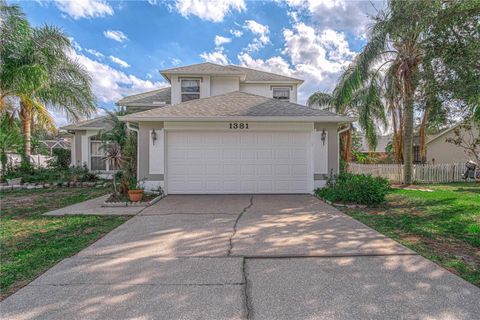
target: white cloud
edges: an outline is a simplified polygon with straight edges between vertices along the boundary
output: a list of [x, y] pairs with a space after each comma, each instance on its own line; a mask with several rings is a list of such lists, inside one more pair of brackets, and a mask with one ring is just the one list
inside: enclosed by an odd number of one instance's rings
[[170, 61], [173, 66], [178, 66], [182, 61], [180, 59], [176, 58], [171, 58]]
[[285, 0], [288, 5], [293, 9], [305, 12], [309, 14], [315, 24], [322, 28], [333, 28], [339, 30], [350, 31], [358, 37], [365, 38], [368, 27], [371, 21], [368, 16], [375, 15], [378, 9], [382, 9], [385, 5], [386, 1], [381, 0], [363, 1], [331, 0]]
[[289, 55], [291, 60], [294, 65], [301, 64], [305, 64], [312, 65], [326, 72], [339, 72], [341, 68], [347, 66], [355, 54], [350, 51], [344, 34], [330, 29], [326, 29], [319, 33], [314, 28], [303, 23], [299, 23], [293, 26], [293, 30], [289, 29], [285, 29], [283, 33], [285, 41], [285, 46], [284, 53]]
[[176, 10], [183, 16], [188, 18], [190, 15], [194, 15], [198, 17], [203, 20], [206, 20], [214, 22], [219, 22], [223, 21], [224, 17], [228, 14], [233, 11], [238, 11], [240, 12], [246, 9], [245, 0], [177, 0], [175, 6]]
[[299, 103], [305, 103], [308, 97], [314, 92], [319, 90], [326, 91], [331, 91], [335, 85], [338, 77], [346, 66], [350, 63], [356, 53], [351, 51], [344, 34], [330, 29], [317, 30], [302, 23], [292, 25], [292, 29], [286, 29], [283, 34], [285, 43], [282, 53], [287, 56], [291, 64], [283, 57], [279, 56], [275, 56], [268, 59], [253, 59], [249, 53], [242, 53], [237, 56], [241, 65], [281, 74], [306, 80], [299, 89]]
[[223, 45], [221, 44], [230, 43], [232, 41], [231, 38], [224, 37], [222, 36], [216, 35], [214, 40], [215, 44], [217, 47]]
[[104, 58], [104, 55], [101, 53], [93, 49], [85, 49], [86, 52], [100, 59]]
[[245, 20], [244, 28], [248, 30], [257, 36], [253, 40], [247, 47], [246, 51], [257, 51], [263, 47], [270, 42], [269, 33], [269, 27], [261, 24], [253, 20]]
[[223, 53], [223, 48], [218, 48], [214, 51], [209, 53], [205, 52], [201, 54], [200, 53], [200, 57], [204, 59], [205, 61], [214, 63], [219, 64], [225, 65], [230, 63], [228, 58], [224, 52]]
[[90, 18], [103, 17], [107, 15], [113, 15], [114, 11], [112, 7], [103, 0], [74, 0], [70, 1], [60, 0], [55, 0], [55, 4], [59, 10], [67, 14], [74, 19], [77, 20], [81, 18]]
[[114, 30], [108, 30], [103, 32], [104, 36], [108, 38], [121, 43], [127, 40], [128, 40], [128, 38], [122, 31]]
[[109, 56], [110, 60], [115, 63], [122, 67], [123, 68], [127, 68], [131, 66], [128, 63], [121, 59], [117, 57], [113, 56]]
[[85, 67], [92, 77], [92, 89], [99, 102], [107, 104], [113, 103], [121, 99], [122, 97], [147, 91], [156, 89], [167, 86], [168, 84], [164, 82], [153, 82], [149, 80], [144, 80], [139, 78], [134, 75], [120, 71], [108, 65], [91, 59], [86, 56], [73, 51], [71, 53], [72, 58], [76, 60]]
[[231, 34], [235, 37], [237, 38], [242, 36], [243, 34], [244, 33], [240, 30], [236, 29], [232, 29], [230, 30], [230, 34]]

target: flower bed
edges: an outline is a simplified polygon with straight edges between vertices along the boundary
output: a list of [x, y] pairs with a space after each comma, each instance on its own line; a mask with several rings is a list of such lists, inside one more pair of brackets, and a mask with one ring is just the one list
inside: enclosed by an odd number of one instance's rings
[[115, 194], [111, 194], [109, 198], [103, 203], [102, 207], [127, 207], [131, 206], [138, 207], [146, 207], [152, 205], [160, 200], [164, 197], [163, 193], [157, 194], [159, 193], [143, 193], [142, 201], [136, 202], [130, 202], [128, 195]]

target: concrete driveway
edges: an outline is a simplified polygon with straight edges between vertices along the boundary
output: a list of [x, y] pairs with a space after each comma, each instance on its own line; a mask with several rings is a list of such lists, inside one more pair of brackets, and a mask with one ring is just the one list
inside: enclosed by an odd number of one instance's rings
[[1, 319], [426, 319], [476, 319], [480, 313], [480, 289], [466, 282], [390, 239], [385, 237], [311, 196], [304, 195], [212, 196], [172, 196], [146, 209], [75, 256], [64, 260], [0, 304]]

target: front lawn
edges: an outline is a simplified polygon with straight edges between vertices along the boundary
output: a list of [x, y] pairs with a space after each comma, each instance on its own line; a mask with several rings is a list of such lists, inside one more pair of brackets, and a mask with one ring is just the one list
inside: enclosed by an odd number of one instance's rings
[[40, 274], [61, 260], [76, 253], [128, 219], [128, 217], [84, 216], [70, 216], [48, 217], [42, 216], [42, 213], [107, 194], [109, 190], [102, 188], [57, 188], [51, 189], [16, 190], [0, 193], [1, 200], [0, 235], [0, 300], [11, 294], [32, 280]]
[[382, 233], [396, 240], [429, 259], [434, 261], [468, 281], [480, 287], [480, 185], [472, 183], [454, 183], [438, 185], [426, 185], [421, 187], [433, 190], [433, 192], [397, 189], [387, 196], [387, 202], [381, 206], [364, 209], [342, 209], [349, 215]]

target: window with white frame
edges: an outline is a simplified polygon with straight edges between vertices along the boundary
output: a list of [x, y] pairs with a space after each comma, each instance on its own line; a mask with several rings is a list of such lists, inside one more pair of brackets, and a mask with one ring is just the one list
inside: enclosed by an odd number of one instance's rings
[[102, 147], [102, 142], [98, 140], [97, 141], [95, 136], [90, 139], [90, 169], [93, 171], [106, 171], [107, 169], [107, 162], [103, 159], [105, 155], [105, 153]]
[[283, 100], [289, 100], [290, 98], [290, 88], [286, 87], [274, 87], [272, 88], [273, 92], [273, 97], [274, 99]]
[[182, 79], [181, 82], [181, 101], [183, 102], [200, 98], [200, 80], [196, 79]]

